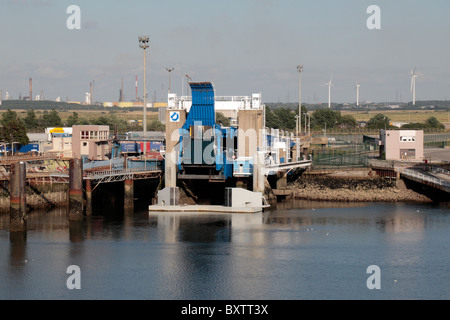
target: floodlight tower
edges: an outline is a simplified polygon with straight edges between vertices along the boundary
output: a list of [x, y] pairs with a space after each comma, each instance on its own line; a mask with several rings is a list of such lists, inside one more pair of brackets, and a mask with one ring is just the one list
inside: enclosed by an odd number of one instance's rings
[[171, 93], [171, 73], [174, 69], [173, 67], [169, 68], [170, 67], [166, 67], [167, 72], [168, 70], [169, 76], [169, 93]]
[[138, 41], [139, 39], [139, 47], [143, 49], [144, 57], [143, 55], [144, 71], [144, 80], [143, 98], [144, 102], [143, 111], [143, 124], [144, 146], [144, 158], [146, 155], [146, 144], [145, 137], [146, 139], [147, 121], [146, 111], [147, 107], [147, 100], [146, 79], [146, 50], [149, 46], [149, 37], [147, 36], [139, 36]]
[[299, 73], [299, 110], [298, 115], [299, 113], [299, 118], [297, 130], [297, 136], [298, 136], [301, 129], [300, 130], [301, 126], [301, 73], [303, 69], [303, 65], [299, 65], [297, 66], [297, 70]]

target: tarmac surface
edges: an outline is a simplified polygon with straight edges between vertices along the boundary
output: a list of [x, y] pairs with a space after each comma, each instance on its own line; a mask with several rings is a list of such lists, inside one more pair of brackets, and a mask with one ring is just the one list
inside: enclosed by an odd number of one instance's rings
[[441, 162], [446, 161], [450, 162], [450, 148], [424, 148], [424, 157], [430, 158], [431, 163], [432, 162]]

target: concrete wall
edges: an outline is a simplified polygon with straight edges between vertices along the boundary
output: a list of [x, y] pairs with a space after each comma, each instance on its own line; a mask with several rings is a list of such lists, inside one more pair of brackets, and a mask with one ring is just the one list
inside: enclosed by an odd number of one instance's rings
[[258, 150], [258, 146], [262, 146], [263, 136], [262, 137], [263, 121], [263, 110], [240, 110], [238, 116], [239, 133], [238, 138], [238, 157], [253, 157]]
[[[178, 145], [180, 135], [179, 134], [179, 130], [183, 126], [186, 121], [186, 110], [177, 110], [171, 109], [166, 111], [166, 124], [165, 122], [166, 128], [166, 152], [172, 152], [175, 146]], [[179, 116], [178, 122], [170, 119], [171, 112], [178, 112]], [[175, 150], [178, 151], [178, 149]]]
[[48, 151], [54, 152], [58, 152], [62, 154], [66, 157], [72, 155], [72, 137], [70, 136], [54, 136], [52, 139], [52, 148]]
[[255, 192], [247, 190], [240, 188], [226, 188], [226, 193], [225, 197], [229, 199], [225, 199], [226, 205], [224, 206], [235, 207], [262, 207], [262, 192]]
[[[186, 110], [177, 110], [171, 109], [166, 111], [166, 141], [165, 164], [165, 171], [164, 173], [165, 187], [176, 187], [176, 177], [177, 173], [176, 168], [176, 156], [179, 149], [179, 129], [183, 126], [186, 121]], [[175, 121], [171, 116], [174, 112], [178, 114], [178, 119], [177, 117]]]

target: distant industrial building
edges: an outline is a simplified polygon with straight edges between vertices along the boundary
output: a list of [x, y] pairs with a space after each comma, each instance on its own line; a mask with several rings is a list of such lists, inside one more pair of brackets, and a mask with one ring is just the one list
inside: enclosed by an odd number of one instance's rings
[[[110, 107], [129, 108], [143, 108], [143, 102], [128, 101], [121, 101], [117, 102], [103, 102], [103, 107]], [[152, 109], [150, 108], [155, 108], [166, 107], [168, 103], [162, 102], [155, 102], [153, 103], [147, 103], [147, 108]]]
[[45, 133], [47, 136], [47, 141], [51, 142], [54, 134], [67, 134], [72, 135], [72, 127], [49, 127], [45, 129]]

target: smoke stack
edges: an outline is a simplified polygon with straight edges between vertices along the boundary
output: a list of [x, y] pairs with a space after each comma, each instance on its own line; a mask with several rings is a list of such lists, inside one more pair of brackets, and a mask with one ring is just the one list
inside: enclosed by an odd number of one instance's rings
[[92, 83], [90, 83], [90, 91], [89, 100], [89, 104], [92, 104]]
[[138, 100], [138, 85], [137, 80], [137, 76], [136, 74], [136, 79], [135, 83], [136, 89], [136, 103]]
[[123, 102], [124, 101], [123, 90], [123, 78], [121, 79], [121, 83], [120, 98], [120, 102]]
[[32, 78], [29, 78], [29, 100], [31, 101], [33, 100], [32, 95]]

